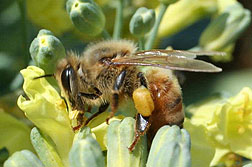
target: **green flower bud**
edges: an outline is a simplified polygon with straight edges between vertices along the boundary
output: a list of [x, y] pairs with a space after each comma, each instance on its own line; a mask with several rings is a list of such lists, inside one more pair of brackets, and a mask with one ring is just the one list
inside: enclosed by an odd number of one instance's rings
[[159, 129], [152, 143], [147, 162], [146, 167], [162, 167], [164, 166], [169, 167], [180, 166], [187, 167], [191, 167], [191, 158], [190, 154], [191, 142], [189, 133], [184, 129], [180, 129], [179, 127], [175, 125], [171, 126], [166, 125]]
[[44, 166], [40, 160], [39, 160], [35, 154], [28, 150], [23, 150], [21, 151], [15, 152], [14, 154], [5, 161], [3, 166], [6, 167], [11, 167], [15, 166], [22, 167], [44, 167]]
[[66, 5], [67, 11], [73, 23], [78, 29], [79, 30], [89, 36], [94, 36], [98, 35], [103, 31], [105, 24], [105, 17], [100, 7], [98, 5], [97, 6], [93, 0], [68, 0]]
[[252, 163], [250, 163], [243, 166], [244, 167], [252, 167]]
[[146, 136], [142, 136], [140, 140], [135, 147], [135, 148], [132, 153], [127, 148], [131, 145], [134, 138], [135, 130], [135, 121], [132, 117], [127, 117], [121, 121], [116, 120], [111, 122], [108, 129], [107, 136], [107, 166], [110, 167], [116, 167], [120, 166], [129, 167], [143, 167], [146, 165], [147, 151], [147, 145]]
[[243, 8], [242, 5], [237, 2], [232, 5], [231, 5], [224, 10], [222, 14], [215, 18], [205, 30], [202, 34], [202, 35], [200, 39], [200, 46], [204, 48], [206, 50], [217, 50], [221, 51], [222, 50], [231, 44], [234, 43], [241, 34], [248, 26], [250, 22], [251, 18], [250, 17], [250, 11], [246, 9]]
[[159, 2], [165, 4], [165, 5], [169, 5], [177, 2], [178, 1], [180, 0], [159, 0]]
[[55, 144], [50, 137], [45, 135], [46, 134], [41, 133], [39, 129], [35, 127], [31, 130], [31, 142], [38, 155], [40, 159], [46, 167], [52, 167], [59, 166], [63, 166], [63, 164], [54, 146], [55, 146]]
[[56, 67], [55, 63], [60, 59], [66, 56], [64, 47], [58, 38], [55, 37], [51, 31], [46, 30], [42, 29], [43, 30], [40, 30], [38, 35], [37, 36], [32, 42], [29, 50], [32, 58], [36, 65], [44, 70], [45, 70], [46, 74], [49, 74], [54, 73], [55, 67]]
[[130, 31], [133, 35], [138, 37], [142, 37], [151, 30], [155, 22], [155, 14], [154, 10], [145, 8], [146, 7], [140, 7], [132, 17], [130, 21], [129, 27]]
[[90, 166], [95, 167], [105, 167], [105, 160], [100, 147], [98, 143], [91, 135], [88, 135], [82, 139], [75, 141], [69, 153], [69, 158], [70, 166], [73, 167], [86, 167]]

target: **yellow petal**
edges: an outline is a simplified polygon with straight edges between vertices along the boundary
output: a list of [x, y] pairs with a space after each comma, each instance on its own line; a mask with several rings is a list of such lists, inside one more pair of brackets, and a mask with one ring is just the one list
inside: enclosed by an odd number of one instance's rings
[[239, 94], [232, 98], [230, 98], [227, 104], [228, 106], [222, 111], [226, 113], [226, 118], [225, 137], [228, 142], [230, 145], [232, 151], [247, 158], [252, 159], [252, 151], [251, 153], [252, 147], [252, 90], [249, 88], [243, 88]]
[[209, 167], [212, 160], [214, 156], [215, 150], [214, 146], [210, 142], [206, 133], [206, 129], [204, 126], [200, 125], [195, 125], [191, 123], [189, 119], [185, 119], [184, 126], [185, 129], [188, 130], [189, 133], [191, 137], [191, 153], [192, 163], [192, 167]]
[[56, 90], [43, 78], [34, 80], [33, 78], [39, 76], [44, 75], [43, 70], [34, 66], [30, 66], [26, 68], [28, 69], [21, 70], [21, 74], [23, 75], [24, 79], [24, 83], [23, 88], [28, 98], [21, 96], [18, 99], [18, 106], [24, 111], [26, 116], [30, 120], [41, 130], [45, 133], [50, 136], [56, 145], [56, 148], [64, 163], [67, 164], [68, 162], [68, 153], [71, 147], [74, 134], [72, 130], [70, 122], [66, 108], [62, 107], [63, 101]]
[[210, 166], [214, 166], [221, 162], [223, 160], [221, 160], [224, 156], [230, 152], [230, 150], [225, 148], [217, 148], [213, 159], [210, 165]]
[[[107, 146], [106, 140], [107, 141], [106, 137], [108, 126], [108, 125], [105, 120], [107, 119], [110, 114], [109, 112], [105, 112], [101, 114], [93, 119], [88, 125], [91, 129], [91, 131], [99, 144], [100, 145], [102, 150], [106, 150]], [[111, 123], [114, 120], [120, 120], [124, 118], [124, 116], [120, 115], [119, 116], [115, 116], [112, 118], [111, 118], [109, 122]]]

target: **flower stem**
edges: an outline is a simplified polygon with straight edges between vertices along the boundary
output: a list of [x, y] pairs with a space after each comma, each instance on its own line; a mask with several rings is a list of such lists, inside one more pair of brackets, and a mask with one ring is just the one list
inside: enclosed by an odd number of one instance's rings
[[113, 39], [120, 39], [121, 35], [122, 28], [123, 22], [123, 0], [119, 0], [117, 1], [118, 3], [116, 10], [116, 15], [115, 22], [114, 26]]
[[105, 39], [110, 39], [111, 37], [107, 30], [104, 29], [102, 32], [102, 37]]
[[20, 30], [22, 41], [23, 41], [22, 44], [22, 54], [21, 54], [24, 58], [24, 65], [25, 67], [28, 66], [30, 59], [30, 57], [28, 53], [27, 37], [27, 33], [26, 16], [26, 1], [20, 0], [18, 2], [17, 0], [21, 16], [21, 28], [20, 26], [21, 32]]
[[139, 50], [144, 50], [145, 48], [144, 44], [145, 40], [144, 42], [144, 37], [140, 37], [138, 40], [139, 46]]
[[145, 48], [146, 49], [148, 50], [152, 48], [153, 46], [153, 44], [157, 35], [158, 29], [164, 14], [165, 14], [166, 10], [168, 6], [169, 5], [166, 5], [162, 3], [161, 2], [159, 9], [159, 14], [156, 21], [155, 22], [154, 26], [151, 31], [146, 43]]

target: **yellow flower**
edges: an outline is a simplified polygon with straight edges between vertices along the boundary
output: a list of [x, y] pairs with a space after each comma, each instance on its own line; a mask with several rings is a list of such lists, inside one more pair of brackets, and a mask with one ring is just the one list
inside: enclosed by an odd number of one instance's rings
[[[252, 159], [252, 152], [249, 150], [252, 150], [252, 89], [245, 87], [236, 96], [226, 99], [222, 97], [216, 98], [212, 98], [197, 105], [193, 105], [187, 108], [189, 112], [193, 113], [190, 123], [194, 126], [202, 126], [205, 130], [207, 137], [210, 142], [205, 144], [212, 144], [216, 149], [215, 155], [210, 165], [215, 165], [222, 161], [226, 160], [228, 154], [233, 153], [243, 156], [249, 159]], [[195, 132], [190, 132], [191, 136], [194, 136]], [[186, 129], [188, 127], [185, 125]]]
[[21, 110], [25, 112], [26, 117], [30, 120], [41, 130], [49, 136], [50, 136], [56, 145], [56, 149], [65, 164], [68, 163], [68, 153], [72, 145], [72, 141], [73, 139], [74, 133], [71, 127], [70, 119], [69, 119], [63, 99], [59, 96], [58, 92], [44, 79], [37, 79], [35, 80], [32, 78], [44, 75], [44, 70], [34, 66], [30, 66], [26, 68], [28, 69], [21, 70], [21, 74], [23, 75], [24, 79], [24, 83], [23, 88], [28, 98], [21, 96], [18, 99], [17, 103]]
[[72, 24], [68, 15], [65, 9], [65, 0], [45, 0], [41, 1], [33, 0], [28, 0], [26, 1], [27, 7], [27, 14], [30, 20], [35, 24], [43, 28], [50, 30], [56, 34], [57, 35], [59, 35], [73, 28]]
[[206, 129], [204, 126], [200, 125], [194, 125], [189, 119], [185, 119], [184, 126], [184, 127], [189, 133], [191, 137], [191, 151], [192, 167], [209, 167], [212, 160], [214, 156], [215, 152], [215, 148], [211, 145], [206, 133]]

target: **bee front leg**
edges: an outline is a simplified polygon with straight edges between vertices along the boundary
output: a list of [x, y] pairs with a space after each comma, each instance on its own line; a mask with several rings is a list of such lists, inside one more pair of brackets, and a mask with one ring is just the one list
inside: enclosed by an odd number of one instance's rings
[[77, 126], [72, 127], [73, 131], [75, 132], [79, 130], [83, 125], [83, 123], [84, 113], [82, 112], [78, 112], [78, 115], [76, 117], [77, 122]]
[[87, 119], [84, 125], [86, 126], [91, 120], [99, 115], [104, 112], [105, 112], [109, 105], [109, 103], [104, 103], [106, 104], [102, 104], [99, 108], [98, 112], [94, 113], [92, 116]]
[[117, 110], [119, 102], [119, 91], [123, 84], [126, 74], [126, 70], [122, 70], [120, 74], [117, 77], [114, 84], [113, 88], [113, 92], [111, 102], [111, 111], [110, 115], [106, 120], [107, 124], [109, 124], [109, 120], [113, 117]]

